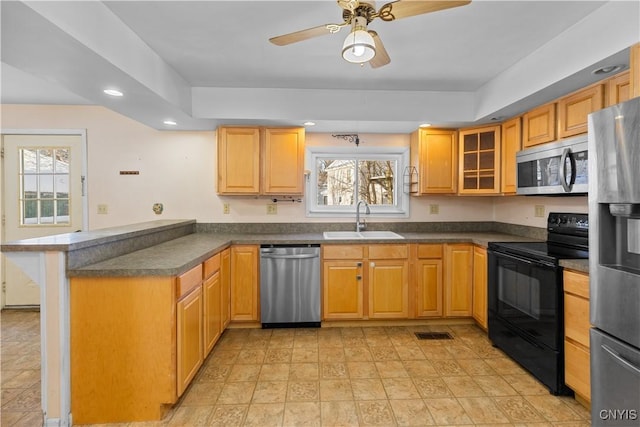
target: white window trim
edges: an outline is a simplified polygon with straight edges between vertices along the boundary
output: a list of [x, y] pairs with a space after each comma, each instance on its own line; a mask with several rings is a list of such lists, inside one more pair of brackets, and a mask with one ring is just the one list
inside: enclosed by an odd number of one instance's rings
[[355, 150], [350, 147], [307, 147], [305, 157], [305, 168], [308, 172], [306, 183], [306, 217], [353, 217], [355, 213], [355, 206], [337, 206], [325, 207], [316, 205], [317, 197], [317, 173], [316, 166], [318, 158], [330, 156], [368, 160], [383, 159], [393, 159], [397, 161], [397, 167], [395, 179], [396, 206], [370, 206], [371, 213], [366, 217], [391, 218], [409, 218], [409, 195], [403, 192], [403, 172], [409, 164], [409, 147], [359, 147]]

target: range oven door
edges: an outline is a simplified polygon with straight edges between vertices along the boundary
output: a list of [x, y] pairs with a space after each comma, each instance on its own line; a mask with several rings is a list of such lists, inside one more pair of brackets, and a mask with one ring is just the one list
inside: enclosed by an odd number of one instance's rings
[[489, 249], [488, 254], [488, 334], [492, 342], [546, 385], [553, 394], [565, 394], [570, 392], [564, 383], [562, 268], [553, 265], [516, 255]]

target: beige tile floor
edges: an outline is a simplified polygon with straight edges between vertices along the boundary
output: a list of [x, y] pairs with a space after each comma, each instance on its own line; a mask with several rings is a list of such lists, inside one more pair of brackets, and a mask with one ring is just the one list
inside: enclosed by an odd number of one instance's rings
[[[164, 426], [358, 426], [433, 425], [468, 426], [590, 426], [590, 413], [571, 397], [555, 397], [517, 365], [492, 346], [483, 331], [472, 325], [445, 326], [357, 327], [309, 329], [233, 329], [227, 330], [181, 400], [162, 422], [125, 424], [131, 427]], [[39, 426], [39, 331], [37, 313], [2, 311], [2, 426]], [[453, 340], [417, 340], [414, 331], [448, 331], [454, 336]]]

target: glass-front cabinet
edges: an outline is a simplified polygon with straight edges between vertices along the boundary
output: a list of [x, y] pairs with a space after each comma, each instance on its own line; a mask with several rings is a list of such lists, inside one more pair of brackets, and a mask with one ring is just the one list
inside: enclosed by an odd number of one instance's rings
[[459, 134], [460, 151], [459, 166], [459, 180], [458, 193], [463, 194], [492, 194], [500, 192], [500, 126], [488, 126], [480, 128], [461, 130]]

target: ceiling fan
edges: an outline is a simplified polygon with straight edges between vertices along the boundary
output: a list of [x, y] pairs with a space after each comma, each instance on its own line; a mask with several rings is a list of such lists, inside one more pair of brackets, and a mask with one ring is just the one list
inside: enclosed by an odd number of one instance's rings
[[336, 33], [340, 31], [342, 27], [351, 26], [351, 30], [344, 42], [342, 52], [343, 58], [350, 62], [362, 64], [368, 61], [372, 68], [377, 68], [390, 63], [390, 58], [381, 40], [376, 31], [368, 30], [367, 26], [372, 20], [379, 18], [384, 21], [393, 21], [399, 19], [465, 5], [472, 1], [468, 0], [456, 1], [452, 0], [430, 1], [399, 0], [384, 4], [377, 12], [374, 1], [344, 0], [336, 0], [342, 10], [343, 24], [327, 24], [271, 38], [268, 40], [275, 45], [282, 46], [302, 41], [323, 35]]

